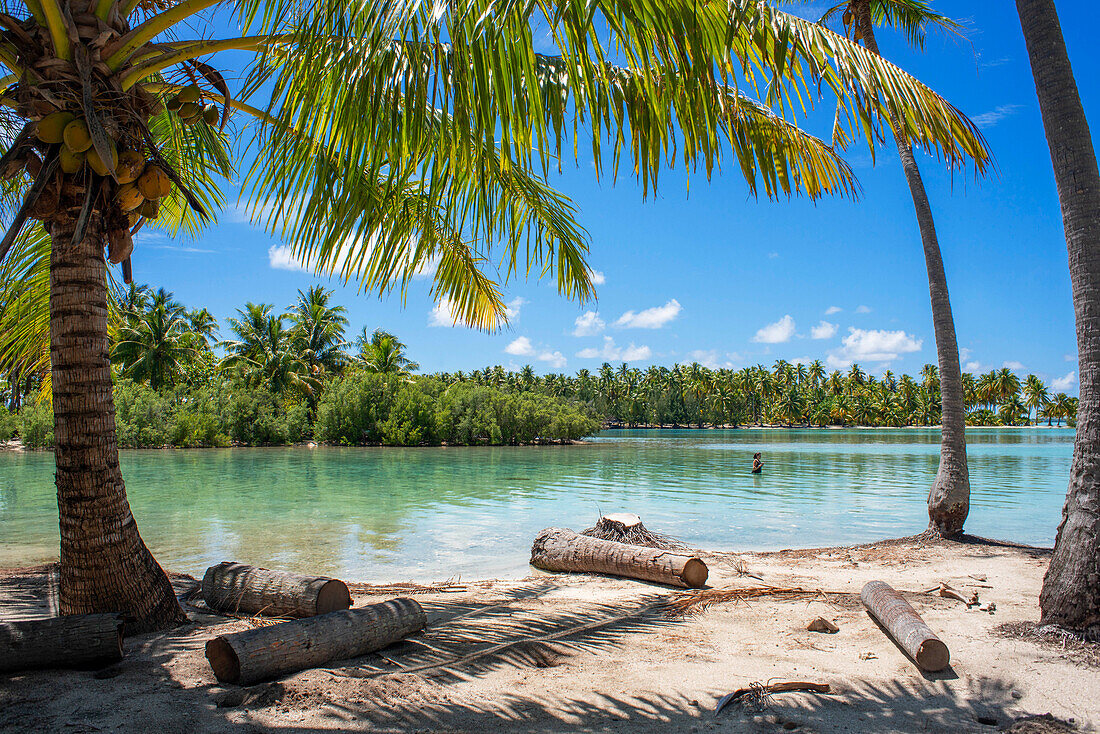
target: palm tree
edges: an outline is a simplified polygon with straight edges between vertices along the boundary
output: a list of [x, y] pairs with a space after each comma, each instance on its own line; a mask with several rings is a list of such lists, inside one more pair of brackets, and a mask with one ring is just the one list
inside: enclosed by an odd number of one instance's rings
[[1042, 380], [1033, 374], [1029, 374], [1026, 379], [1023, 386], [1023, 390], [1025, 397], [1025, 405], [1029, 412], [1029, 423], [1031, 422], [1030, 415], [1031, 410], [1035, 410], [1035, 417], [1034, 422], [1038, 423], [1040, 410], [1044, 407], [1049, 400], [1049, 392]]
[[[712, 171], [727, 153], [738, 159], [753, 191], [818, 195], [855, 192], [850, 170], [829, 146], [799, 130], [738, 89], [766, 87], [783, 113], [785, 93], [805, 100], [822, 86], [840, 97], [851, 133], [872, 140], [880, 128], [883, 99], [904, 105], [908, 133], [952, 158], [975, 142], [956, 110], [917, 81], [832, 33], [753, 0], [701, 5], [691, 0], [624, 7], [621, 2], [496, 4], [483, 0], [459, 0], [445, 4], [275, 0], [158, 2], [154, 0], [26, 0], [9, 4], [0, 47], [0, 93], [13, 135], [3, 157], [5, 210], [16, 212], [0, 247], [1, 263], [29, 219], [38, 219], [49, 236], [51, 285], [36, 289], [38, 309], [48, 309], [61, 538], [60, 609], [64, 613], [126, 610], [134, 632], [184, 620], [166, 576], [143, 543], [132, 518], [118, 464], [109, 366], [105, 248], [128, 284], [132, 278], [133, 231], [143, 225], [198, 231], [224, 199], [216, 181], [234, 172], [233, 152], [244, 155], [252, 216], [287, 241], [300, 262], [376, 292], [407, 286], [435, 262], [432, 294], [465, 323], [492, 330], [507, 314], [500, 287], [480, 267], [498, 259], [504, 277], [531, 268], [554, 275], [560, 293], [581, 302], [593, 296], [585, 233], [576, 223], [574, 206], [541, 178], [566, 150], [590, 146], [600, 175], [611, 174], [625, 151], [647, 195], [664, 160]], [[238, 9], [242, 36], [214, 39], [201, 13]], [[222, 52], [253, 53], [251, 68], [229, 75], [198, 58]], [[231, 147], [222, 132], [230, 115], [253, 123], [255, 144]], [[561, 55], [537, 54], [532, 24], [548, 27]], [[608, 63], [608, 48], [625, 61], [623, 67]], [[245, 80], [240, 90], [229, 89], [229, 76]]]
[[210, 342], [215, 340], [215, 337], [218, 331], [218, 323], [215, 317], [205, 307], [200, 309], [195, 309], [187, 312], [186, 316], [188, 324], [189, 330], [195, 337], [201, 340], [202, 347], [209, 348]]
[[112, 361], [122, 366], [122, 374], [139, 382], [147, 382], [155, 391], [175, 383], [179, 379], [186, 364], [198, 356], [198, 352], [191, 344], [189, 327], [182, 308], [161, 291], [162, 298], [152, 299], [147, 308], [137, 312], [129, 312], [119, 332], [112, 354]]
[[406, 375], [419, 369], [419, 365], [405, 357], [406, 345], [395, 336], [382, 329], [376, 329], [368, 338], [366, 326], [357, 340], [359, 352], [359, 357], [367, 371], [380, 374]]
[[1100, 505], [1100, 480], [1095, 469], [1100, 463], [1100, 347], [1096, 338], [1100, 331], [1100, 259], [1095, 254], [1100, 251], [1100, 174], [1091, 135], [1065, 45], [1053, 0], [1016, 0], [1051, 155], [1064, 224], [1076, 318], [1080, 385], [1075, 444], [1067, 497], [1052, 556], [1040, 597], [1043, 622], [1083, 632], [1100, 624], [1100, 526], [1095, 509]]
[[314, 377], [337, 372], [343, 364], [345, 356], [342, 350], [345, 345], [344, 330], [348, 322], [345, 307], [337, 305], [330, 306], [329, 301], [333, 292], [315, 284], [306, 291], [299, 290], [297, 299], [288, 315], [293, 324], [293, 338], [297, 355], [307, 364]]
[[276, 393], [295, 388], [311, 398], [319, 384], [306, 363], [296, 351], [296, 333], [285, 327], [284, 316], [273, 314], [273, 306], [266, 304], [254, 304], [249, 302], [243, 310], [238, 310], [239, 318], [229, 318], [228, 323], [236, 339], [221, 342], [228, 355], [222, 360], [222, 369], [238, 371], [245, 383], [252, 387], [264, 387]]
[[[913, 200], [925, 256], [941, 385], [941, 451], [939, 469], [928, 496], [929, 530], [947, 538], [961, 532], [969, 510], [970, 489], [965, 439], [966, 414], [955, 329], [941, 253], [929, 199], [913, 153], [913, 144], [902, 125], [903, 113], [891, 107], [888, 111], [894, 138]], [[861, 40], [872, 53], [880, 55], [875, 33], [875, 25], [889, 26], [903, 31], [910, 43], [922, 49], [928, 27], [957, 32], [960, 26], [954, 21], [931, 10], [926, 0], [846, 0], [825, 13], [822, 21], [841, 13], [845, 26], [856, 41]], [[976, 146], [966, 152], [973, 162], [976, 172], [982, 174], [992, 160], [972, 121], [964, 118], [965, 124], [975, 131]], [[964, 161], [960, 158], [948, 163], [961, 166]]]

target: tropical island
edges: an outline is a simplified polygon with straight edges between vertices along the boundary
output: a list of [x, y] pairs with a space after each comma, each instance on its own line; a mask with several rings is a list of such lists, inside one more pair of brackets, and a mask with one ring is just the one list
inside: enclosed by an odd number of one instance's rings
[[[840, 0], [830, 7], [765, 0], [549, 3], [228, 0], [12, 0], [0, 15], [0, 391], [0, 438], [14, 449], [0, 455], [0, 731], [571, 731], [1072, 732], [1100, 723], [1100, 172], [1085, 111], [1095, 90], [1078, 86], [1067, 46], [1088, 42], [1087, 3], [1034, 0], [967, 6], [978, 26], [951, 17], [949, 0]], [[694, 311], [670, 331], [682, 303], [642, 307], [668, 280]], [[549, 313], [562, 301], [595, 308], [598, 292], [623, 315]], [[399, 315], [414, 303], [431, 310], [419, 340]], [[487, 339], [521, 323], [523, 333], [486, 351]], [[1092, 56], [1075, 50], [1080, 78], [1095, 78]], [[385, 319], [358, 307], [361, 295], [378, 296]], [[500, 352], [529, 362], [480, 368]], [[669, 180], [694, 198], [669, 203]], [[967, 52], [943, 42], [981, 37]]]

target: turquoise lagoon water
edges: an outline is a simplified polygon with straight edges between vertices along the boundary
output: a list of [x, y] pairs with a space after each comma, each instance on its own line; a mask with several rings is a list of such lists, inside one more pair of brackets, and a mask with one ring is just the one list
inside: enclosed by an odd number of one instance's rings
[[[331, 574], [362, 581], [428, 580], [526, 575], [530, 541], [539, 529], [553, 524], [583, 530], [602, 512], [627, 510], [640, 514], [648, 527], [706, 549], [767, 549], [856, 543], [920, 532], [926, 525], [925, 498], [938, 462], [938, 430], [759, 430], [607, 431], [583, 446], [466, 448], [293, 448], [123, 452], [121, 461], [133, 510], [147, 543], [164, 566], [198, 575], [211, 563], [229, 559], [289, 570]], [[1064, 429], [981, 429], [968, 431], [973, 505], [966, 528], [973, 534], [1041, 545], [1052, 545], [1068, 481], [1074, 432]], [[25, 565], [57, 557], [57, 525], [52, 453], [0, 453], [0, 566]], [[751, 453], [763, 451], [764, 474], [750, 475]]]

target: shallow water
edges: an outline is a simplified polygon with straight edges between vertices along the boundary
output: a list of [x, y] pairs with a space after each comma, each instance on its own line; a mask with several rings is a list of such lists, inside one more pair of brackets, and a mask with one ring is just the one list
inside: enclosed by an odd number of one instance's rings
[[[198, 575], [211, 563], [229, 559], [290, 570], [338, 575], [364, 581], [427, 580], [525, 575], [531, 539], [540, 529], [553, 524], [583, 530], [602, 512], [626, 510], [638, 513], [649, 528], [707, 549], [766, 549], [855, 543], [920, 532], [926, 525], [925, 495], [938, 467], [938, 430], [756, 430], [608, 431], [584, 446], [464, 448], [292, 448], [122, 452], [122, 465], [135, 517], [148, 544], [164, 566]], [[973, 502], [966, 528], [969, 533], [1041, 545], [1052, 545], [1065, 494], [1072, 452], [1072, 429], [976, 429], [967, 432]], [[56, 558], [57, 528], [52, 453], [0, 453], [0, 566], [17, 566]], [[751, 454], [763, 451], [764, 474], [750, 475]]]

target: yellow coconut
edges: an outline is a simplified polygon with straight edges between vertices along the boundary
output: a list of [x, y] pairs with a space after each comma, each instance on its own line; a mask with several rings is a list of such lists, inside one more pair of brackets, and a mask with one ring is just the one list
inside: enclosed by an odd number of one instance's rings
[[37, 137], [43, 142], [50, 144], [60, 143], [63, 141], [65, 128], [75, 119], [75, 115], [69, 112], [58, 112], [46, 116], [39, 120], [37, 127]]
[[220, 116], [217, 107], [213, 104], [208, 104], [203, 107], [202, 115], [203, 120], [209, 125], [213, 125], [217, 123]]
[[73, 152], [86, 152], [92, 145], [92, 140], [86, 122], [82, 119], [76, 119], [68, 124], [65, 128], [63, 134], [63, 139], [66, 146]]
[[138, 210], [143, 217], [150, 220], [154, 220], [158, 218], [159, 214], [159, 205], [157, 201], [150, 200], [146, 200]]
[[145, 165], [145, 161], [142, 155], [135, 151], [124, 151], [119, 155], [118, 164], [116, 170], [116, 175], [120, 184], [125, 184], [133, 182], [140, 176], [144, 169]]
[[[87, 151], [87, 163], [99, 176], [106, 176], [109, 174], [109, 169], [95, 149], [96, 148], [92, 148]], [[110, 163], [112, 168], [117, 167], [119, 158], [117, 150], [112, 142], [110, 148], [112, 156]]]
[[116, 193], [115, 200], [121, 210], [127, 212], [135, 209], [142, 205], [144, 198], [142, 194], [134, 184], [130, 183], [121, 186]]
[[83, 168], [86, 160], [86, 155], [82, 152], [74, 152], [64, 146], [60, 149], [59, 158], [60, 168], [67, 174], [75, 174]]
[[165, 172], [155, 164], [149, 164], [136, 182], [138, 188], [145, 198], [151, 200], [157, 200], [168, 194], [171, 190], [172, 185], [171, 181]]
[[196, 85], [191, 85], [179, 91], [178, 96], [181, 103], [185, 104], [190, 103], [198, 103], [201, 98], [201, 89]]

